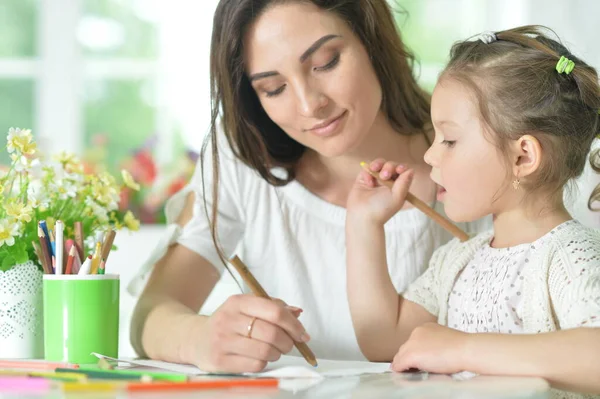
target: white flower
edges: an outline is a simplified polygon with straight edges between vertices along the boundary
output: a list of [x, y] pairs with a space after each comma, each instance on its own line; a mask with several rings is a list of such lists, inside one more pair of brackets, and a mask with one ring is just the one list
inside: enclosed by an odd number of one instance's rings
[[15, 237], [19, 236], [19, 224], [15, 223], [13, 220], [0, 220], [0, 247], [4, 245], [10, 246], [14, 245], [15, 241]]
[[30, 162], [30, 166], [28, 172], [30, 178], [37, 179], [42, 179], [44, 176], [44, 164], [41, 163], [39, 159], [35, 159]]
[[29, 202], [33, 208], [43, 207], [44, 208], [49, 208], [49, 198], [43, 184], [42, 180], [31, 180], [28, 186], [27, 193]]
[[50, 191], [58, 193], [58, 198], [61, 200], [65, 200], [69, 198], [75, 198], [77, 194], [77, 187], [74, 182], [67, 179], [58, 179], [51, 183], [50, 187]]
[[89, 209], [97, 219], [97, 221], [101, 223], [105, 223], [109, 221], [108, 213], [106, 209], [93, 200], [91, 197], [87, 197], [85, 201], [85, 203]]
[[31, 166], [32, 162], [30, 159], [23, 155], [19, 155], [16, 153], [14, 153], [10, 155], [10, 156], [13, 162], [15, 171], [21, 173], [19, 172], [27, 171]]
[[31, 155], [35, 153], [36, 148], [36, 144], [33, 140], [33, 137], [30, 129], [10, 128], [8, 133], [7, 140], [7, 150], [10, 154], [16, 151], [16, 153], [27, 155]]

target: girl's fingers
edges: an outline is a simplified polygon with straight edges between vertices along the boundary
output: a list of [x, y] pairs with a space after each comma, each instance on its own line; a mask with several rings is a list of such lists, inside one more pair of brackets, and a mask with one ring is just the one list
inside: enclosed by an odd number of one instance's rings
[[385, 163], [386, 161], [382, 158], [378, 158], [374, 160], [369, 164], [369, 169], [373, 172], [379, 172]]
[[358, 174], [357, 179], [357, 183], [358, 183], [365, 186], [370, 188], [374, 187], [376, 183], [376, 179], [372, 176], [366, 171], [363, 170]]
[[414, 176], [414, 172], [411, 168], [405, 172], [401, 174], [395, 181], [392, 187], [392, 194], [396, 201], [403, 201], [405, 200]]
[[394, 162], [389, 161], [384, 164], [379, 173], [380, 178], [383, 180], [387, 180], [395, 178], [397, 176], [396, 169], [398, 165], [398, 164]]

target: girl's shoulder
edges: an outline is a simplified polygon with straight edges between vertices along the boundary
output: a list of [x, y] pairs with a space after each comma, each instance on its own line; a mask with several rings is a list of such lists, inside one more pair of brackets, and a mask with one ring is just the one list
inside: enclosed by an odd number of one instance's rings
[[571, 220], [558, 226], [549, 233], [547, 243], [548, 248], [547, 255], [551, 262], [550, 268], [558, 266], [570, 269], [576, 269], [580, 270], [594, 268], [600, 272], [600, 230], [585, 226], [575, 220]]

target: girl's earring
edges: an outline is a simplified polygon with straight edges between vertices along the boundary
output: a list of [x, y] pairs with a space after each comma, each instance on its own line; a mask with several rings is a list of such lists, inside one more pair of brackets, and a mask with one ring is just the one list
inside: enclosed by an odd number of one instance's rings
[[519, 188], [520, 183], [520, 179], [517, 177], [512, 183], [514, 190], [518, 190]]

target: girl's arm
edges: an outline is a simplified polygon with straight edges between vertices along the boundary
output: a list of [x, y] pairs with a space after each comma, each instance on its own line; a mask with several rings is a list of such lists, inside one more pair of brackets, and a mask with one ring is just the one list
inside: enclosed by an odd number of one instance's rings
[[576, 328], [547, 333], [525, 334], [467, 333], [432, 323], [428, 323], [415, 329], [409, 340], [401, 347], [394, 359], [392, 366], [393, 371], [401, 371], [411, 368], [417, 368], [434, 373], [451, 374], [466, 370], [484, 375], [525, 376], [545, 378], [554, 388], [570, 391], [600, 394], [600, 328]]
[[358, 342], [362, 352], [369, 361], [391, 361], [401, 345], [407, 340], [414, 328], [424, 323], [437, 321], [435, 317], [421, 306], [404, 299], [397, 293], [389, 275], [387, 264], [384, 228], [381, 223], [365, 220], [360, 216], [349, 215], [346, 223], [347, 269], [347, 287], [349, 303], [354, 327]]
[[465, 359], [465, 369], [481, 374], [524, 376], [538, 376], [547, 380], [553, 387], [564, 390], [588, 393], [600, 394], [600, 328], [578, 328], [548, 333], [525, 335], [485, 334], [468, 334], [464, 347]]

